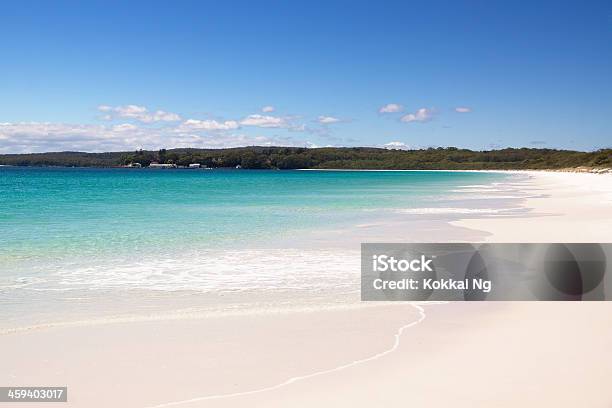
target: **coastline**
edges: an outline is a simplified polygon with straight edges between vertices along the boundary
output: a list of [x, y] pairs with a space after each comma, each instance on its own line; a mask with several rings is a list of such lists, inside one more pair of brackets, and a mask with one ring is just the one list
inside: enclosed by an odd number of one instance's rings
[[469, 229], [489, 232], [484, 241], [496, 242], [612, 242], [612, 174], [575, 173], [559, 172], [531, 172], [522, 172], [532, 178], [531, 184], [525, 188], [527, 196], [523, 205], [529, 209], [530, 216], [537, 218], [537, 225], [525, 224], [521, 227], [512, 218], [487, 218], [452, 221], [452, 225]]
[[[4, 385], [25, 385], [21, 382], [65, 384], [70, 388], [69, 407], [151, 407], [172, 406], [197, 407], [283, 406], [405, 406], [410, 403], [417, 406], [502, 407], [550, 405], [562, 407], [584, 406], [607, 407], [612, 398], [604, 381], [612, 376], [612, 312], [612, 304], [602, 303], [465, 303], [416, 305], [395, 303], [374, 305], [359, 303], [358, 293], [351, 293], [334, 308], [290, 307], [283, 311], [268, 308], [245, 314], [170, 316], [156, 320], [111, 321], [98, 324], [46, 328], [0, 335], [0, 355], [6, 367], [0, 378]], [[510, 190], [526, 193], [517, 199], [527, 211], [499, 216], [484, 216], [478, 213], [448, 221], [448, 229], [432, 231], [429, 240], [513, 241], [607, 242], [612, 218], [612, 175], [522, 172], [528, 177], [517, 183], [508, 180]], [[401, 238], [405, 227], [399, 214], [390, 221], [374, 227], [361, 227], [364, 236]], [[130, 378], [140, 378], [136, 385]]]
[[308, 168], [294, 169], [298, 171], [334, 171], [357, 172], [477, 172], [510, 174], [508, 173], [527, 174], [534, 173], [538, 174], [547, 173], [578, 173], [582, 174], [586, 173], [591, 174], [605, 174], [612, 173], [612, 168], [585, 168], [572, 168], [550, 169], [391, 169], [387, 170], [383, 169], [356, 169], [312, 168]]

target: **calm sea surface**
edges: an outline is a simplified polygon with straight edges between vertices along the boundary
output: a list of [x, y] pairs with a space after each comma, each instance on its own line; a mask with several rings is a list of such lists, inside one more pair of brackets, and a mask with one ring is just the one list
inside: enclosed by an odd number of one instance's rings
[[[237, 278], [230, 282], [225, 278], [249, 263], [228, 253], [297, 238], [309, 232], [348, 227], [368, 219], [373, 214], [408, 212], [435, 212], [437, 207], [450, 207], [443, 200], [462, 191], [485, 189], [509, 176], [499, 174], [464, 172], [378, 172], [186, 170], [45, 168], [0, 167], [0, 289], [4, 302], [27, 302], [32, 293], [84, 292], [95, 290], [130, 290], [136, 288], [171, 290], [215, 290], [220, 284], [237, 290], [245, 283]], [[267, 276], [255, 261], [244, 274], [252, 273], [249, 282], [256, 281], [263, 287], [279, 283], [279, 276]], [[299, 250], [294, 261], [300, 265]]]

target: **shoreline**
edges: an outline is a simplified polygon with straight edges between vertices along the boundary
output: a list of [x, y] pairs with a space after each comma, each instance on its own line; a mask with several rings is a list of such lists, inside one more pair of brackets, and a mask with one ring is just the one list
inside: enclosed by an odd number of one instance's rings
[[[117, 286], [110, 277], [98, 283], [91, 297], [63, 302], [49, 303], [44, 309], [59, 311], [67, 319], [57, 319], [57, 313], [50, 315], [52, 320], [47, 320], [48, 313], [39, 314], [33, 319], [23, 319], [22, 324], [16, 321], [1, 328], [3, 332], [21, 331], [27, 328], [57, 327], [118, 322], [162, 319], [167, 316], [191, 315], [204, 317], [214, 313], [223, 313], [222, 308], [230, 309], [230, 315], [237, 308], [248, 308], [253, 305], [273, 310], [293, 303], [298, 308], [312, 308], [322, 301], [321, 308], [334, 307], [339, 303], [358, 301], [359, 285], [359, 250], [361, 242], [508, 242], [526, 242], [522, 232], [512, 235], [518, 222], [555, 224], [566, 216], [558, 209], [545, 209], [545, 204], [559, 198], [555, 185], [542, 185], [543, 173], [520, 172], [528, 177], [499, 181], [482, 186], [482, 191], [476, 186], [466, 186], [465, 193], [470, 196], [493, 190], [503, 198], [493, 202], [495, 210], [468, 210], [443, 207], [426, 208], [414, 208], [385, 211], [349, 228], [327, 229], [321, 232], [313, 231], [296, 239], [284, 238], [281, 245], [271, 244], [230, 252], [232, 256], [246, 256], [254, 262], [264, 256], [275, 259], [290, 254], [284, 268], [292, 271], [290, 278], [283, 281], [283, 267], [265, 271], [269, 276], [265, 287], [239, 285], [238, 280], [217, 294], [200, 288], [192, 292], [183, 280], [151, 282], [148, 286], [133, 286], [138, 283], [127, 282], [127, 292], [112, 296], [110, 291]], [[560, 242], [590, 242], [589, 235], [576, 239], [575, 234], [565, 235], [556, 230], [554, 237]], [[593, 226], [589, 215], [585, 229], [598, 229], [605, 237], [605, 230], [612, 224], [598, 219]], [[534, 242], [546, 242], [550, 228], [545, 228], [542, 238], [533, 233], [528, 236]], [[595, 175], [562, 175], [561, 180], [567, 182], [569, 178], [595, 177]], [[334, 262], [333, 274], [321, 272], [327, 262]], [[209, 263], [191, 262], [191, 268], [209, 268]], [[68, 303], [79, 305], [76, 315]], [[195, 283], [202, 285], [204, 276], [200, 276]], [[574, 193], [575, 183], [571, 183], [570, 194]], [[241, 267], [237, 277], [248, 270]], [[574, 212], [571, 217], [586, 217]], [[294, 284], [307, 285], [299, 290]], [[599, 176], [596, 180], [603, 181], [609, 179]], [[562, 173], [548, 173], [556, 177]], [[304, 257], [310, 260], [302, 265]], [[586, 205], [582, 199], [578, 205]], [[230, 256], [220, 257], [228, 261]], [[75, 295], [67, 293], [67, 298]], [[472, 204], [467, 200], [464, 205]], [[612, 198], [612, 187], [609, 192]]]
[[468, 190], [455, 192], [454, 182], [443, 195], [449, 202], [431, 204], [443, 207], [430, 209], [425, 199], [420, 208], [412, 208], [413, 203], [403, 203], [395, 207], [366, 210], [346, 222], [277, 236], [274, 240], [255, 242], [247, 247], [198, 249], [185, 247], [180, 253], [166, 253], [143, 260], [124, 258], [122, 253], [104, 263], [104, 258], [69, 264], [48, 278], [23, 280], [7, 287], [7, 303], [18, 306], [20, 288], [27, 290], [24, 294], [37, 300], [22, 307], [6, 308], [0, 329], [6, 331], [21, 330], [25, 327], [56, 327], [73, 326], [75, 322], [117, 322], [139, 320], [151, 320], [151, 316], [170, 316], [181, 310], [201, 315], [239, 308], [258, 307], [270, 309], [292, 303], [325, 309], [340, 302], [356, 302], [359, 296], [359, 252], [362, 241], [436, 241], [442, 233], [447, 240], [455, 241], [483, 239], [484, 233], [450, 225], [449, 221], [466, 217], [496, 216], [501, 213], [514, 212], [519, 199], [502, 198], [465, 200], [475, 195], [469, 190], [479, 186], [487, 187], [491, 181], [498, 184], [509, 177], [466, 177], [456, 188]]
[[528, 172], [533, 179], [525, 191], [529, 194], [522, 206], [529, 209], [530, 221], [537, 220], [537, 227], [531, 224], [526, 232], [515, 219], [493, 218], [469, 219], [452, 221], [450, 225], [488, 232], [485, 242], [612, 242], [612, 174], [549, 172]]
[[[269, 261], [290, 254], [283, 267], [292, 271], [289, 280], [283, 280], [282, 267], [267, 271], [266, 286], [244, 286], [234, 282], [218, 295], [203, 287], [190, 294], [189, 286], [182, 276], [178, 276], [176, 282], [164, 280], [141, 286], [127, 281], [126, 297], [135, 294], [141, 303], [144, 311], [153, 310], [162, 314], [170, 314], [179, 309], [208, 313], [219, 305], [237, 307], [244, 302], [239, 299], [251, 299], [258, 304], [270, 306], [270, 300], [283, 304], [295, 300], [292, 290], [301, 300], [318, 302], [322, 299], [330, 299], [329, 305], [352, 298], [350, 293], [358, 293], [359, 247], [363, 242], [592, 242], [594, 234], [599, 234], [601, 243], [608, 239], [612, 224], [605, 198], [612, 204], [612, 176], [572, 173], [518, 172], [528, 177], [508, 179], [481, 186], [466, 186], [461, 192], [469, 198], [475, 195], [478, 202], [484, 194], [488, 201], [491, 194], [499, 194], [500, 200], [494, 198], [482, 209], [468, 209], [443, 207], [397, 209], [372, 215], [349, 228], [327, 229], [321, 232], [313, 231], [295, 238], [284, 237], [280, 243], [259, 245], [237, 251], [230, 251], [231, 256], [219, 257], [225, 262], [234, 256], [247, 256], [253, 263], [267, 255]], [[113, 278], [101, 276], [96, 288], [100, 293], [93, 296], [90, 303], [81, 302], [87, 313], [73, 316], [72, 321], [85, 321], [91, 318], [100, 322], [112, 316], [114, 320], [134, 318], [134, 314], [125, 314], [122, 310], [134, 310], [134, 303], [124, 296], [104, 300], [106, 312], [102, 315], [90, 314], [98, 300], [121, 282], [114, 283]], [[331, 274], [322, 272], [325, 262], [340, 261]], [[529, 232], [526, 237], [524, 228], [516, 228], [521, 224], [546, 226]], [[71, 309], [56, 302], [47, 306], [48, 310], [64, 310], [69, 313]], [[196, 262], [190, 267], [204, 270], [214, 264]], [[26, 327], [48, 325], [46, 320], [30, 324], [25, 319]], [[321, 286], [323, 280], [339, 290], [330, 291]], [[580, 232], [565, 228], [568, 221], [574, 226], [579, 225]], [[9, 325], [1, 329], [18, 330], [24, 325]], [[199, 276], [196, 283], [203, 285], [205, 276]], [[66, 321], [51, 321], [52, 325], [64, 325]], [[300, 283], [307, 286], [300, 291], [295, 285]], [[584, 193], [580, 189], [586, 182], [589, 186]], [[72, 281], [85, 278], [72, 274]], [[302, 265], [305, 253], [310, 262]], [[462, 202], [464, 206], [473, 205], [469, 200]], [[129, 268], [125, 267], [121, 274], [129, 273]], [[247, 272], [241, 267], [239, 275]], [[574, 197], [579, 190], [580, 197]]]
[[[576, 173], [603, 174], [612, 173], [612, 168], [572, 168], [550, 169], [341, 169], [327, 168], [323, 169], [313, 168], [303, 168], [294, 170], [299, 171], [335, 171], [358, 172], [474, 172], [497, 173], [507, 174], [512, 173], [526, 174], [533, 173], [544, 173], [548, 172], [553, 173]], [[598, 170], [604, 170], [603, 172]]]
[[[322, 308], [315, 298], [313, 305], [273, 310], [207, 315], [194, 310], [143, 319], [115, 318], [93, 324], [68, 324], [0, 335], [0, 353], [5, 369], [0, 378], [4, 385], [43, 384], [67, 384], [70, 391], [69, 407], [151, 407], [174, 406], [192, 408], [260, 406], [279, 407], [339, 406], [344, 407], [394, 406], [469, 407], [514, 407], [518, 405], [572, 407], [578, 404], [605, 408], [612, 398], [603, 382], [612, 376], [612, 304], [608, 302], [490, 302], [423, 304], [423, 315], [417, 326], [405, 332], [401, 330], [419, 318], [412, 303], [361, 303], [356, 292], [338, 300], [336, 307]], [[525, 229], [530, 240], [544, 239], [569, 242], [578, 239], [604, 242], [610, 236], [612, 215], [612, 177], [590, 174], [532, 172], [531, 177], [505, 181], [509, 188], [526, 193], [519, 200], [528, 212], [504, 216], [475, 215], [448, 222], [446, 229], [431, 234], [441, 242], [456, 230], [458, 240], [470, 233], [480, 242], [515, 240], [526, 242]], [[405, 225], [395, 221], [400, 215], [380, 227], [380, 233], [401, 232]], [[264, 297], [250, 304], [263, 306]], [[186, 305], [195, 299], [186, 293]], [[365, 237], [374, 231], [365, 227]], [[289, 306], [297, 300], [288, 298]], [[534, 376], [524, 376], [525, 369]]]
[[[261, 169], [257, 168], [214, 167], [193, 168], [183, 167], [161, 169], [164, 170], [229, 170], [282, 171], [317, 171], [360, 172], [477, 172], [500, 173], [521, 173], [540, 172], [565, 173], [612, 174], [612, 168], [606, 167], [583, 167], [556, 168], [540, 169], [535, 168], [527, 169], [353, 169], [331, 168], [297, 168], [293, 169], [265, 168]], [[57, 169], [130, 169], [137, 170], [150, 169], [147, 167], [113, 166], [65, 166], [55, 165], [40, 166], [0, 164], [0, 167], [23, 168], [46, 169], [50, 168]], [[160, 170], [160, 168], [150, 168], [152, 170]]]

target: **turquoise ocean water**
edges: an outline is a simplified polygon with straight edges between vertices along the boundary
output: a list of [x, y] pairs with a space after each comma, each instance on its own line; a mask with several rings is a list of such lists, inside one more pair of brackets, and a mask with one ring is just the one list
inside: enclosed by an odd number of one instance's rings
[[338, 172], [316, 171], [181, 170], [83, 169], [45, 169], [0, 167], [0, 243], [3, 264], [32, 260], [49, 262], [86, 257], [117, 256], [121, 254], [173, 252], [186, 247], [232, 247], [263, 239], [278, 239], [304, 229], [323, 228], [349, 222], [360, 217], [369, 210], [420, 207], [431, 207], [433, 202], [455, 188], [492, 182], [500, 178], [500, 174], [441, 172]]
[[[234, 269], [247, 265], [235, 257], [225, 261], [217, 259], [213, 265], [203, 263], [210, 254], [266, 246], [298, 237], [309, 232], [349, 227], [377, 215], [399, 211], [454, 207], [452, 202], [444, 201], [458, 192], [487, 187], [508, 177], [502, 174], [463, 172], [355, 172], [307, 171], [192, 170], [41, 168], [0, 167], [0, 288], [5, 302], [17, 298], [26, 303], [30, 293], [103, 290], [125, 290], [150, 287], [169, 289], [213, 290], [224, 272], [230, 275]], [[258, 276], [256, 259], [249, 269], [257, 278], [266, 274], [262, 271]], [[298, 253], [295, 263], [301, 264]], [[207, 267], [216, 268], [213, 274]]]

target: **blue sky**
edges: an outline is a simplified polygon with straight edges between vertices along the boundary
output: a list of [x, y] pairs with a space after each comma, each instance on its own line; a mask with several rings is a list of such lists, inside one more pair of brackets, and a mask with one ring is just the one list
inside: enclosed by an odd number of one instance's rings
[[433, 1], [429, 2], [286, 1], [170, 2], [22, 2], [7, 2], [0, 6], [0, 153], [67, 150], [101, 151], [168, 147], [219, 147], [244, 145], [355, 146], [386, 146], [404, 147], [455, 146], [484, 149], [512, 146], [568, 148], [586, 150], [612, 146], [612, 2]]

